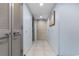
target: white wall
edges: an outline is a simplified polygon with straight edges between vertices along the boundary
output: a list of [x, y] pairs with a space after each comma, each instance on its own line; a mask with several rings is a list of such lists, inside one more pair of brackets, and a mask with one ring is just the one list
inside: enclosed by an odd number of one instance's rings
[[25, 50], [29, 49], [32, 45], [32, 16], [26, 4], [23, 4], [23, 49]]
[[51, 36], [49, 41], [51, 41], [56, 42], [54, 44], [52, 43], [51, 45], [54, 45], [56, 48], [55, 48], [57, 51], [56, 47], [57, 48], [58, 48], [59, 54], [62, 55], [79, 55], [79, 27], [78, 29], [79, 25], [79, 4], [57, 4], [55, 8], [56, 14], [56, 24], [58, 21], [58, 26], [57, 24], [51, 29], [52, 28], [48, 29], [51, 30], [49, 32]]
[[49, 20], [47, 21], [48, 27], [48, 41], [51, 46], [53, 51], [54, 51], [55, 55], [58, 55], [59, 51], [58, 53], [58, 44], [59, 44], [58, 40], [59, 36], [58, 38], [59, 33], [58, 35], [58, 30], [59, 22], [57, 18], [56, 18], [55, 22], [55, 26], [51, 26], [50, 28], [49, 24]]

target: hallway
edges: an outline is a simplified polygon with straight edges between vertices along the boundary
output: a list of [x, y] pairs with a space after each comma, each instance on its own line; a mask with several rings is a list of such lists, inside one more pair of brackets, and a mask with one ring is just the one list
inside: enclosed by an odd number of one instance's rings
[[27, 51], [26, 56], [55, 56], [55, 54], [53, 50], [50, 46], [47, 40], [37, 40], [37, 42], [34, 42], [31, 49], [28, 50], [30, 51]]
[[[54, 6], [56, 5], [52, 4], [47, 3], [49, 4], [44, 4], [44, 6], [40, 6], [42, 5], [38, 3], [33, 4], [29, 3], [26, 5], [27, 4], [22, 5], [24, 6], [23, 11], [24, 15], [23, 18], [24, 16], [24, 21], [23, 22], [25, 23], [23, 29], [24, 29], [23, 34], [24, 32], [24, 38], [23, 42], [24, 40], [23, 46], [24, 44], [23, 52], [24, 50], [23, 55], [28, 56], [52, 56], [57, 55], [51, 45], [49, 41], [48, 43], [49, 39], [48, 41], [49, 37], [48, 39], [48, 25], [49, 27], [48, 20], [48, 16], [53, 6]], [[33, 25], [34, 24], [33, 28], [30, 24], [31, 24], [31, 21]], [[33, 35], [35, 39], [32, 41], [30, 40], [33, 39]], [[36, 10], [37, 8], [38, 10], [39, 11]], [[34, 19], [31, 18], [35, 17], [34, 18]], [[31, 31], [32, 28], [32, 33]]]
[[75, 3], [71, 4], [70, 3], [68, 4], [67, 4], [63, 3], [65, 4], [47, 3], [22, 3], [24, 4], [18, 3], [1, 3], [0, 6], [0, 56], [78, 56], [79, 54], [79, 46], [78, 48], [79, 42], [79, 4], [73, 4]]

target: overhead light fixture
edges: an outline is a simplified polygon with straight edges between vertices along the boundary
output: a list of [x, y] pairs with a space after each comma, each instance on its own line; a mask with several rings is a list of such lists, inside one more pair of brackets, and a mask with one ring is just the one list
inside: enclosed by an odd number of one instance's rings
[[40, 16], [40, 18], [43, 18], [43, 16]]
[[40, 3], [40, 6], [43, 6], [44, 4], [45, 3]]

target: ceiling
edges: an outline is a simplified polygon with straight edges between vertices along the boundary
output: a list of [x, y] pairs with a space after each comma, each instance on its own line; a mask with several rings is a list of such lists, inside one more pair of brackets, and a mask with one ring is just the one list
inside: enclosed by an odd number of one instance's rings
[[[56, 4], [52, 3], [44, 3], [44, 5], [42, 6], [40, 6], [40, 3], [29, 3], [27, 4], [35, 19], [43, 19], [47, 19], [50, 13], [50, 12], [54, 6]], [[42, 18], [41, 17], [42, 15]]]

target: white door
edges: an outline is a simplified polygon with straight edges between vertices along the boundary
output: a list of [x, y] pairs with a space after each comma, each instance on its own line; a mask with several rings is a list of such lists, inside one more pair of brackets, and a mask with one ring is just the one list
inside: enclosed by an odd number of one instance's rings
[[46, 40], [47, 38], [47, 21], [45, 21], [39, 20], [41, 21], [37, 21], [37, 39], [40, 40]]
[[7, 56], [11, 54], [9, 54], [11, 50], [9, 49], [10, 43], [8, 42], [12, 39], [11, 38], [9, 34], [10, 32], [11, 34], [11, 27], [10, 26], [11, 24], [9, 16], [10, 12], [9, 14], [10, 9], [9, 8], [9, 4], [7, 3], [0, 3], [0, 56]]
[[12, 56], [20, 56], [22, 51], [22, 46], [21, 48], [22, 45], [22, 41], [21, 43], [22, 39], [22, 29], [21, 28], [22, 24], [22, 20], [21, 22], [22, 18], [22, 7], [21, 9], [22, 5], [23, 4], [15, 3], [13, 4], [11, 5], [13, 5], [12, 8]]

